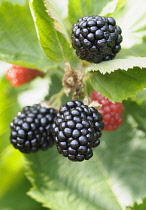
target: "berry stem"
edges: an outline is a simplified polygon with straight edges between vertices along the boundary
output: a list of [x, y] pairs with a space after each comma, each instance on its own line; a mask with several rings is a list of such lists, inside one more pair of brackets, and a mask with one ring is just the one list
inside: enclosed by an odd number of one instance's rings
[[64, 94], [64, 88], [63, 88], [56, 94], [55, 94], [51, 97], [47, 103], [52, 107], [55, 107], [55, 109], [59, 109], [61, 105], [61, 100]]
[[59, 66], [56, 68], [62, 72], [64, 72], [64, 69]]
[[[53, 72], [54, 74], [54, 70], [58, 70], [62, 73], [64, 73], [64, 69], [57, 65], [49, 68], [48, 68], [45, 74], [46, 75], [51, 75], [52, 73]], [[53, 70], [53, 71], [52, 71], [52, 70]]]
[[76, 100], [79, 99], [82, 92], [83, 86], [83, 79], [84, 75], [82, 69], [77, 70], [71, 67], [70, 63], [66, 62], [65, 65], [65, 73], [63, 77], [62, 82], [64, 89], [66, 95], [69, 96], [69, 93], [72, 92], [72, 100]]

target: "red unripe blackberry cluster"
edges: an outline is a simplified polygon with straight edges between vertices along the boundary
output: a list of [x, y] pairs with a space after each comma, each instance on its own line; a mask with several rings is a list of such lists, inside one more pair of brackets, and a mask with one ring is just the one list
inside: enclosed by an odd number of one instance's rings
[[11, 65], [9, 69], [7, 71], [5, 75], [6, 79], [9, 80], [12, 85], [12, 86], [17, 87], [29, 82], [35, 78], [39, 76], [42, 77], [44, 76], [44, 73], [36, 69], [31, 69], [16, 65]]
[[113, 103], [108, 99], [104, 97], [98, 92], [94, 90], [93, 92], [92, 90], [91, 96], [90, 96], [92, 100], [97, 102], [102, 105], [99, 109], [98, 111], [102, 114], [103, 118], [104, 128], [104, 130], [111, 131], [116, 130], [122, 123], [122, 116], [124, 109], [123, 104], [118, 102], [114, 103]]

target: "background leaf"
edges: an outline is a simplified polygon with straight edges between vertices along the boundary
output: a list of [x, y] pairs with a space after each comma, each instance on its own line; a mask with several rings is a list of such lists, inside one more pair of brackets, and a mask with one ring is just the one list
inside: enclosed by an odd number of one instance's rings
[[[22, 154], [16, 150], [13, 149], [12, 146], [8, 145], [0, 154], [0, 178], [1, 182], [0, 195], [0, 199], [4, 194], [5, 196], [6, 192], [18, 182], [21, 180], [22, 176], [22, 169], [24, 165], [24, 160]], [[18, 177], [17, 178], [17, 179], [14, 178]]]
[[108, 73], [104, 74], [104, 75], [99, 72], [93, 73], [91, 75], [91, 83], [94, 89], [97, 91], [101, 92], [101, 94], [108, 98], [112, 101], [115, 102], [122, 102], [122, 100], [123, 100], [136, 95], [136, 92], [143, 90], [146, 86], [146, 69], [144, 68], [141, 69], [137, 67], [132, 68], [134, 69], [128, 69], [128, 71], [120, 70], [118, 70], [110, 74]]
[[0, 140], [1, 138], [0, 145], [0, 151], [6, 147], [9, 143], [9, 136], [10, 134], [9, 125], [12, 119], [15, 115], [16, 114], [18, 109], [19, 109], [19, 106], [17, 102], [17, 90], [15, 90], [3, 77], [1, 78], [0, 79], [0, 115], [0, 119], [4, 119], [2, 120], [0, 120]]
[[144, 38], [146, 35], [146, 23], [145, 25], [146, 19], [146, 9], [145, 11], [146, 5], [146, 1], [144, 0], [139, 0], [138, 4], [133, 3], [133, 1], [131, 0], [127, 0], [126, 3], [123, 8], [113, 15], [116, 20], [117, 24], [121, 27], [122, 30], [123, 42], [121, 43], [122, 49], [118, 55], [117, 57], [124, 57], [128, 55], [129, 56], [145, 56], [146, 54], [146, 48], [143, 46], [146, 46], [146, 43]]
[[112, 16], [113, 13], [116, 12], [125, 4], [126, 0], [111, 0], [113, 1], [109, 1], [105, 7], [103, 9], [99, 15], [104, 16]]
[[32, 0], [30, 3], [30, 7], [37, 31], [38, 37], [42, 47], [48, 58], [55, 62], [61, 62], [66, 60], [71, 59], [72, 55], [72, 50], [67, 41], [61, 33], [57, 31], [56, 30], [53, 25], [53, 19], [47, 14], [46, 9], [43, 3], [43, 1]]
[[0, 193], [0, 198], [4, 196], [10, 188], [14, 186], [16, 182], [21, 180], [22, 174], [22, 169], [24, 166], [24, 160], [22, 154], [12, 148], [10, 145], [9, 139], [10, 131], [9, 125], [12, 119], [15, 115], [17, 112], [19, 105], [18, 107], [17, 98], [17, 91], [14, 90], [5, 79], [1, 76], [0, 79], [0, 120], [0, 171], [0, 178], [1, 182]]
[[[0, 178], [1, 182], [0, 193], [0, 197], [4, 195], [16, 182], [16, 180], [20, 181], [21, 177], [22, 169], [24, 165], [24, 160], [22, 154], [21, 154], [11, 148], [9, 140], [10, 130], [9, 125], [12, 119], [15, 115], [16, 114], [19, 107], [17, 102], [17, 91], [10, 85], [1, 75], [0, 80], [0, 120], [1, 118], [0, 122]], [[15, 180], [16, 175], [18, 178]]]
[[[43, 208], [40, 204], [36, 202], [28, 196], [27, 197], [26, 193], [30, 187], [30, 183], [29, 182], [24, 175], [24, 171], [20, 171], [22, 172], [18, 174], [20, 175], [18, 176], [12, 177], [12, 181], [16, 180], [15, 181], [17, 182], [14, 182], [13, 186], [11, 186], [6, 194], [1, 197], [0, 198], [0, 209], [3, 210], [27, 210], [25, 209], [32, 210], [44, 210], [47, 208]], [[17, 177], [17, 179], [15, 178]]]
[[[132, 112], [136, 112], [137, 115], [142, 114], [146, 107], [146, 102], [143, 106], [137, 105], [131, 112], [131, 107], [134, 102], [125, 102], [125, 112], [124, 123], [117, 131], [111, 132], [104, 132], [101, 140], [101, 144], [99, 148], [94, 149], [94, 156], [89, 161], [85, 161], [80, 163], [72, 162], [57, 153], [56, 148], [52, 148], [44, 153], [40, 152], [27, 156], [29, 163], [29, 170], [27, 175], [33, 186], [29, 193], [30, 196], [42, 203], [47, 207], [58, 210], [62, 210], [67, 209], [71, 210], [76, 209], [108, 210], [112, 209], [118, 210], [125, 209], [125, 207], [132, 204], [136, 200], [146, 195], [145, 184], [146, 168], [146, 164], [145, 160], [146, 156], [145, 131], [140, 131], [135, 125], [136, 122]], [[139, 177], [140, 182], [137, 185], [137, 177]]]
[[[3, 1], [2, 2], [0, 6], [0, 23], [1, 21], [0, 28], [0, 59], [7, 62], [16, 64], [32, 68], [36, 68], [45, 70], [49, 67], [53, 65], [47, 58], [42, 50], [39, 45], [36, 34], [33, 22], [28, 5], [28, 3], [22, 6], [23, 5], [13, 4], [9, 2]], [[9, 14], [8, 16], [8, 12], [9, 10]], [[19, 17], [18, 19], [18, 15], [19, 13]]]

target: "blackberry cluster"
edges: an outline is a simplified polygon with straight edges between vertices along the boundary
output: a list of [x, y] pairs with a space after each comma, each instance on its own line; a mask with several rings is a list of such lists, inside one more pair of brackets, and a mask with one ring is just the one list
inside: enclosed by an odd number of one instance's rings
[[76, 49], [76, 53], [79, 58], [83, 60], [85, 60], [92, 63], [98, 63], [102, 61], [107, 61], [113, 59], [120, 50], [121, 48], [120, 44], [122, 41], [121, 29], [120, 27], [116, 25], [116, 21], [111, 17], [91, 16], [87, 16], [79, 19], [78, 22], [73, 25], [71, 39], [72, 37], [72, 44], [74, 49]]
[[61, 107], [56, 117], [56, 119], [53, 125], [53, 133], [55, 138], [54, 139], [56, 145], [59, 153], [60, 153], [64, 156], [73, 161], [82, 161], [86, 159], [87, 160], [91, 158], [93, 154], [92, 151], [92, 147], [96, 147], [99, 145], [100, 141], [99, 139], [101, 135], [101, 131], [104, 127], [101, 114], [94, 108], [83, 104], [81, 101], [69, 101], [65, 105]]
[[23, 108], [22, 112], [19, 112], [18, 114], [10, 125], [11, 131], [10, 141], [14, 147], [24, 153], [28, 153], [35, 152], [39, 150], [45, 150], [51, 147], [54, 143], [53, 134], [52, 136], [51, 127], [52, 125], [56, 116], [56, 113], [55, 109], [42, 107], [38, 104], [36, 104], [32, 106], [27, 106]]

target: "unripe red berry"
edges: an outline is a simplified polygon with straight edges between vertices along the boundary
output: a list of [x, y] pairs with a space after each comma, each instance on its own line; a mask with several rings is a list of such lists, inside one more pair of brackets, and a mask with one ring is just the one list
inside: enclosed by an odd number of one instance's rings
[[91, 96], [90, 96], [92, 100], [97, 102], [102, 105], [99, 109], [99, 111], [102, 115], [103, 116], [104, 130], [111, 131], [116, 130], [122, 123], [122, 116], [124, 109], [123, 104], [119, 102], [112, 103], [110, 100], [104, 97], [98, 92], [94, 90], [93, 92], [92, 90]]
[[12, 86], [17, 87], [29, 82], [35, 78], [39, 76], [42, 77], [44, 76], [44, 73], [36, 69], [31, 69], [16, 65], [11, 65], [9, 69], [6, 71], [5, 78], [11, 82]]

